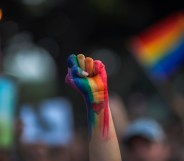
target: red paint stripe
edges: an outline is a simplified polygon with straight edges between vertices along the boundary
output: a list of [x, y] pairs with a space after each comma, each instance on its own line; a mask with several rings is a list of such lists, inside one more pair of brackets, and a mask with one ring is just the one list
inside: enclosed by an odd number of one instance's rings
[[146, 32], [142, 33], [139, 37], [141, 40], [145, 45], [152, 42], [153, 41], [155, 41], [155, 39], [159, 39], [159, 37], [163, 36], [169, 32], [178, 28], [179, 26], [180, 28], [183, 23], [184, 17], [184, 12], [176, 14], [170, 16], [164, 20], [161, 21], [147, 30]]

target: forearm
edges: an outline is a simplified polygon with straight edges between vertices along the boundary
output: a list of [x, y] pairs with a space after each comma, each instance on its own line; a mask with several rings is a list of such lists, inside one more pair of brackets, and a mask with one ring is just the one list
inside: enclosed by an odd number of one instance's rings
[[112, 118], [110, 109], [108, 105], [107, 106], [100, 110], [98, 113], [92, 110], [88, 109], [89, 130], [90, 132], [90, 142], [89, 153], [90, 161], [121, 161], [121, 157], [119, 147], [115, 130]]
[[110, 109], [108, 103], [108, 95], [107, 80], [107, 76], [104, 64], [98, 60], [94, 60], [81, 54], [77, 55], [70, 55], [68, 59], [68, 73], [66, 77], [66, 82], [72, 87], [78, 91], [84, 98], [87, 104], [88, 108], [88, 122], [90, 137], [90, 144], [89, 151], [90, 161], [121, 161], [120, 151], [114, 127]]

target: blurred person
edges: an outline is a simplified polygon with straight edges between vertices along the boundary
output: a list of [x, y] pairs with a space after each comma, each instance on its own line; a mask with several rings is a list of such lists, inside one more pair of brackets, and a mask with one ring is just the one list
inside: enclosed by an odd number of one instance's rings
[[16, 146], [15, 143], [15, 130], [14, 126], [16, 109], [18, 97], [18, 88], [17, 83], [15, 78], [5, 74], [0, 73], [0, 161], [10, 161], [15, 160], [14, 155], [15, 150]]
[[69, 150], [70, 152], [69, 148], [70, 150], [69, 146], [57, 146], [55, 147], [51, 147], [50, 149], [50, 153], [49, 151], [50, 155], [50, 161], [70, 161], [70, 155]]
[[131, 123], [125, 130], [123, 137], [124, 150], [125, 160], [130, 161], [168, 161], [170, 158], [170, 149], [166, 142], [166, 136], [164, 131], [160, 125], [159, 123], [154, 120], [147, 118], [139, 118]]
[[25, 161], [50, 161], [49, 155], [49, 151], [48, 146], [47, 146], [40, 142], [40, 143], [29, 145], [24, 145], [26, 144], [22, 145], [24, 144], [21, 145], [22, 155]]
[[66, 83], [78, 91], [83, 97], [86, 103], [87, 107], [88, 119], [89, 135], [90, 139], [89, 144], [89, 161], [121, 161], [121, 158], [119, 146], [115, 130], [114, 125], [111, 114], [111, 111], [109, 107], [108, 93], [107, 78], [105, 67], [102, 62], [98, 60], [94, 60], [81, 54], [77, 55], [71, 54], [68, 59], [68, 73], [66, 77]]
[[109, 99], [109, 104], [112, 114], [112, 115], [114, 122], [115, 127], [118, 138], [118, 140], [120, 140], [122, 135], [123, 134], [126, 127], [129, 121], [129, 118], [126, 110], [125, 107], [124, 103], [118, 94], [114, 93], [112, 94], [110, 94]]
[[1, 149], [0, 150], [0, 161], [11, 161], [12, 159], [11, 154], [9, 150]]
[[88, 139], [85, 133], [84, 129], [80, 129], [76, 131], [74, 136], [72, 140], [70, 146], [69, 144], [70, 149], [69, 147], [70, 157], [71, 161], [87, 161], [89, 160], [88, 149], [89, 151], [88, 144]]

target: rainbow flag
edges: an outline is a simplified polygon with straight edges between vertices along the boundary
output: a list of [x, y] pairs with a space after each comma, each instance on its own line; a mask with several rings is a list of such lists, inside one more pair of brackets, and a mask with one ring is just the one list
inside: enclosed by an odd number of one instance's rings
[[179, 12], [170, 16], [151, 27], [136, 37], [133, 38], [130, 44], [131, 49], [133, 54], [138, 61], [146, 70], [152, 77], [162, 80], [166, 78], [172, 73], [180, 67], [184, 61], [184, 12]]

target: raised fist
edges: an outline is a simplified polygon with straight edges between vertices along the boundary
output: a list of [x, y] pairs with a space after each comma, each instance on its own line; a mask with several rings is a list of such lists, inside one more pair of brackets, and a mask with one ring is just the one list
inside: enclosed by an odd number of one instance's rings
[[74, 88], [81, 93], [87, 103], [87, 105], [91, 107], [96, 113], [100, 112], [100, 110], [108, 105], [108, 96], [107, 81], [107, 77], [105, 68], [104, 64], [100, 61], [98, 60], [94, 60], [90, 57], [86, 57], [82, 54], [76, 55], [73, 54], [69, 56], [68, 61], [68, 72], [65, 79], [67, 84]]

